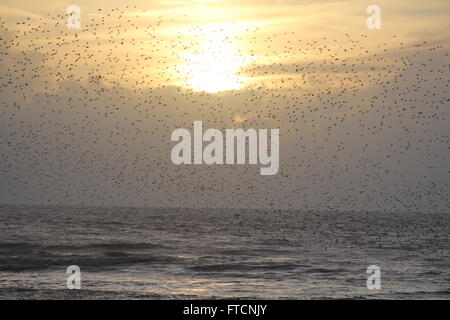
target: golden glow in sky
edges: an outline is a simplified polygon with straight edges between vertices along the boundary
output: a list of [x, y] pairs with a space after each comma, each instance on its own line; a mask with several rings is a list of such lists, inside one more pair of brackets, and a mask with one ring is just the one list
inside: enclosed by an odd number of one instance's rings
[[[320, 83], [339, 86], [344, 83], [353, 83], [353, 78], [337, 68], [353, 61], [357, 73], [370, 72], [361, 62], [365, 55], [383, 53], [386, 48], [400, 50], [403, 45], [425, 39], [430, 42], [442, 41], [449, 26], [447, 14], [448, 1], [438, 0], [425, 4], [419, 1], [399, 0], [394, 2], [382, 0], [378, 3], [386, 13], [380, 30], [368, 30], [366, 24], [368, 4], [356, 2], [351, 5], [337, 1], [272, 1], [238, 0], [221, 1], [209, 0], [137, 1], [125, 6], [118, 0], [76, 1], [81, 10], [81, 30], [68, 30], [65, 26], [68, 1], [57, 2], [46, 0], [38, 3], [4, 0], [0, 6], [2, 16], [12, 33], [19, 32], [21, 45], [14, 50], [28, 50], [34, 47], [34, 53], [49, 57], [41, 61], [49, 70], [50, 80], [56, 83], [68, 77], [82, 82], [89, 80], [93, 73], [102, 75], [102, 82], [106, 84], [118, 83], [122, 86], [137, 88], [176, 86], [198, 92], [216, 93], [231, 90], [241, 90], [251, 88], [298, 88], [313, 87]], [[324, 72], [304, 72], [312, 64], [330, 67]], [[347, 50], [345, 46], [350, 44], [359, 50], [363, 45], [366, 51]], [[64, 65], [58, 63], [60, 58], [71, 63]], [[80, 57], [90, 57], [80, 64]], [[433, 19], [423, 18], [432, 13]], [[38, 85], [36, 90], [47, 88]]]

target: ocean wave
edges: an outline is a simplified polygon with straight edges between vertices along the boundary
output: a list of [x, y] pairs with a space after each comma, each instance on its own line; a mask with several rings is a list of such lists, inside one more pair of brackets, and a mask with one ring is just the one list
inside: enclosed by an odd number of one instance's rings
[[268, 271], [268, 270], [276, 272], [282, 270], [293, 270], [303, 265], [288, 263], [269, 263], [265, 264], [245, 263], [226, 263], [224, 264], [213, 264], [203, 265], [189, 266], [188, 269], [198, 272], [222, 272], [226, 271], [230, 272], [233, 271], [237, 272], [260, 271]]
[[63, 244], [40, 244], [36, 243], [16, 242], [17, 243], [11, 242], [13, 243], [0, 243], [0, 252], [3, 250], [38, 250], [52, 250], [56, 251], [67, 250], [87, 250], [91, 249], [106, 250], [143, 250], [154, 249], [167, 248], [167, 246], [159, 244], [145, 243], [133, 243], [129, 242], [105, 243], [77, 244], [79, 245]]
[[7, 272], [19, 272], [66, 267], [70, 265], [77, 265], [88, 270], [102, 270], [122, 266], [130, 266], [138, 264], [146, 264], [151, 265], [160, 264], [164, 265], [176, 263], [182, 259], [167, 255], [144, 254], [140, 253], [136, 254], [119, 251], [106, 251], [93, 254], [66, 253], [60, 254], [55, 254], [54, 252], [36, 251], [32, 254], [8, 255], [0, 254], [0, 271]]

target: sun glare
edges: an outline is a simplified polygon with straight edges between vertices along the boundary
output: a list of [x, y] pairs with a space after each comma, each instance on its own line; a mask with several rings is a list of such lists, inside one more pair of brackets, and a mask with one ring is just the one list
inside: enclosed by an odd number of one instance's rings
[[201, 51], [187, 54], [184, 55], [185, 63], [182, 67], [182, 72], [185, 78], [184, 85], [189, 88], [195, 91], [214, 93], [230, 90], [235, 90], [242, 89], [245, 85], [246, 78], [239, 75], [239, 72], [243, 66], [251, 60], [251, 58], [239, 55], [235, 46], [231, 43], [216, 38], [212, 40], [210, 39], [204, 41]]

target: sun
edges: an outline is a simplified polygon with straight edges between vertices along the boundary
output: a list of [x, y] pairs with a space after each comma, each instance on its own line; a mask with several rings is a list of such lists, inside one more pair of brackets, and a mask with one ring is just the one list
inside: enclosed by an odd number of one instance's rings
[[237, 73], [239, 65], [233, 58], [226, 54], [214, 55], [203, 53], [191, 57], [187, 65], [187, 75], [186, 86], [196, 91], [203, 91], [213, 93], [230, 90], [241, 89], [244, 85], [242, 77], [238, 76]]
[[246, 78], [239, 75], [241, 69], [249, 60], [249, 58], [238, 54], [238, 51], [232, 43], [225, 42], [220, 39], [205, 41], [205, 44], [199, 52], [190, 53], [184, 55], [185, 63], [182, 67], [182, 72], [185, 78], [184, 85], [189, 88], [195, 91], [213, 93], [224, 91], [242, 89], [245, 85]]

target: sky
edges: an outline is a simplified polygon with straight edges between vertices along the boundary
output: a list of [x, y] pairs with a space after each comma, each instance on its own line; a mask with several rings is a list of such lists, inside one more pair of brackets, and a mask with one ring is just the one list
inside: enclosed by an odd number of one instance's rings
[[[450, 171], [449, 34], [450, 2], [446, 1], [268, 1], [134, 1], [128, 5], [126, 1], [2, 1], [0, 5], [0, 173], [0, 203], [30, 203], [35, 204], [258, 208], [324, 210], [448, 211]], [[174, 165], [170, 158], [170, 133], [177, 128], [192, 129], [194, 120], [201, 120], [206, 128], [280, 128], [280, 172], [274, 176], [259, 176], [259, 165]], [[67, 29], [66, 7], [76, 4], [81, 11], [81, 29]], [[367, 7], [374, 4], [381, 8], [381, 29], [367, 29]]]

